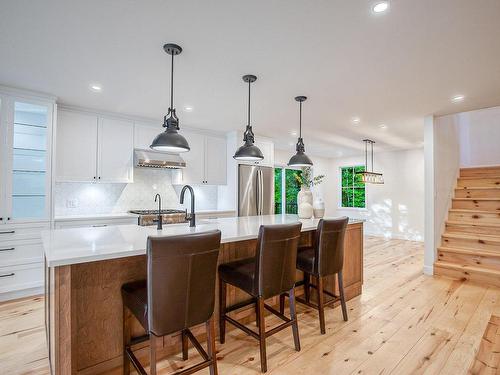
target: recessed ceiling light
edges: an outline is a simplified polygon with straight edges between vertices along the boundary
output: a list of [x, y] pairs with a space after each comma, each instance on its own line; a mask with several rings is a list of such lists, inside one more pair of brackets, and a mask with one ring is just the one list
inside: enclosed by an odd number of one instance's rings
[[351, 120], [352, 124], [356, 125], [360, 123], [360, 121], [361, 121], [359, 117], [353, 117]]
[[383, 124], [381, 124], [380, 123], [379, 128], [383, 130], [387, 129], [387, 125]]
[[389, 3], [387, 1], [383, 1], [375, 4], [372, 9], [376, 13], [381, 13], [387, 11], [389, 7]]
[[298, 133], [297, 132], [297, 131], [291, 131], [291, 133], [290, 134], [295, 137], [295, 135], [296, 137]]
[[452, 97], [451, 101], [457, 103], [455, 102], [460, 102], [464, 100], [465, 98], [465, 96], [463, 95], [456, 95]]
[[184, 109], [186, 112], [191, 112], [193, 111], [193, 107], [189, 106], [185, 106]]
[[95, 83], [90, 85], [90, 89], [95, 92], [101, 92], [102, 90], [102, 86], [99, 84]]

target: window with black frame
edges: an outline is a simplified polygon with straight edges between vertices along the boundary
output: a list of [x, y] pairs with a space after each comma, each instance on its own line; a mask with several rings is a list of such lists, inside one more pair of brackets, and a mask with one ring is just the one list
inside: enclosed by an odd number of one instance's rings
[[366, 194], [365, 185], [362, 181], [361, 177], [358, 173], [366, 171], [364, 166], [347, 166], [345, 167], [341, 167], [341, 207], [348, 208], [366, 208]]

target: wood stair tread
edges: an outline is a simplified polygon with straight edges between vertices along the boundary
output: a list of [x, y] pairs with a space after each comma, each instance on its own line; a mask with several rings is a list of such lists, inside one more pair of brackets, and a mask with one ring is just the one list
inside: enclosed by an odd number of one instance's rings
[[453, 200], [462, 201], [500, 201], [500, 194], [499, 192], [499, 197], [489, 198], [478, 198], [464, 197], [452, 198]]
[[438, 251], [456, 253], [469, 255], [474, 256], [495, 257], [500, 258], [500, 252], [493, 252], [485, 250], [480, 250], [466, 249], [451, 247], [444, 247], [440, 246], [442, 247], [438, 247]]
[[499, 242], [500, 244], [500, 236], [489, 235], [485, 234], [475, 234], [477, 235], [462, 233], [456, 233], [446, 232], [441, 236], [446, 237], [460, 239], [464, 239], [477, 241], [482, 240], [495, 242]]
[[463, 180], [478, 179], [500, 179], [500, 174], [490, 174], [492, 175], [485, 174], [487, 175], [479, 176], [459, 176], [458, 178]]
[[490, 276], [493, 275], [500, 277], [500, 270], [467, 265], [462, 265], [446, 262], [439, 260], [437, 260], [434, 265], [440, 267], [456, 270], [482, 274]]
[[487, 227], [491, 228], [491, 227], [500, 229], [500, 224], [490, 223], [465, 223], [461, 221], [446, 220], [446, 224], [463, 226], [470, 227], [470, 226], [475, 227]]
[[461, 209], [451, 208], [450, 207], [449, 212], [456, 212], [475, 213], [480, 213], [489, 214], [493, 213], [497, 214], [499, 212], [493, 211], [482, 210], [470, 209]]
[[487, 186], [483, 187], [477, 186], [472, 186], [470, 187], [457, 187], [454, 189], [459, 190], [500, 190], [500, 186]]

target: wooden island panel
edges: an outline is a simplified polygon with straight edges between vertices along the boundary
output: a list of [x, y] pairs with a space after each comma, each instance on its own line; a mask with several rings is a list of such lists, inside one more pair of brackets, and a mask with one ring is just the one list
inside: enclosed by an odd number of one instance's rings
[[[56, 267], [51, 270], [51, 298], [50, 357], [53, 370], [55, 374], [96, 374], [109, 372], [121, 373], [122, 359], [122, 330], [123, 314], [120, 288], [123, 284], [132, 281], [146, 278], [146, 255]], [[346, 300], [361, 294], [363, 279], [363, 223], [348, 224], [345, 241], [344, 280]], [[255, 253], [256, 239], [222, 244], [218, 263], [223, 263], [251, 256]], [[179, 333], [163, 339], [163, 344], [158, 353], [159, 357], [179, 353], [181, 348]], [[228, 285], [227, 303], [231, 304], [249, 298], [244, 292]], [[148, 362], [148, 342], [137, 345], [136, 353], [141, 361]], [[236, 313], [237, 318], [249, 321], [254, 320], [254, 309], [250, 307]], [[125, 317], [134, 321], [132, 333], [137, 337], [145, 333], [133, 316]], [[313, 232], [302, 232], [301, 244], [311, 244]], [[337, 290], [335, 279], [331, 278], [326, 284], [328, 289]], [[193, 333], [203, 337], [203, 330], [194, 328]], [[215, 317], [218, 317], [218, 295], [216, 295], [216, 308]], [[302, 276], [299, 271], [297, 275], [298, 281]], [[227, 330], [233, 329], [232, 325], [227, 325]], [[270, 303], [277, 304], [277, 297]], [[298, 294], [303, 292], [299, 287]]]

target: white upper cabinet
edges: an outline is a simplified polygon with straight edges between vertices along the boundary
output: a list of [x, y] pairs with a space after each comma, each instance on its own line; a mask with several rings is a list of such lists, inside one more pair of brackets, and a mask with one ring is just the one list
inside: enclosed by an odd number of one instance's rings
[[190, 147], [190, 151], [179, 155], [186, 161], [186, 168], [179, 170], [173, 180], [174, 184], [198, 184], [225, 185], [227, 181], [226, 173], [227, 169], [226, 150], [226, 139], [221, 137], [211, 136], [195, 133], [185, 131], [181, 131], [181, 134], [186, 137]]
[[79, 182], [94, 181], [97, 179], [97, 155], [98, 119], [97, 115], [61, 110], [58, 113], [56, 140], [56, 181], [75, 181]]
[[43, 221], [50, 218], [52, 121], [52, 116], [55, 108], [53, 102], [35, 99], [26, 99], [5, 94], [0, 92], [0, 220], [0, 224], [13, 224], [28, 221]]
[[227, 162], [226, 153], [227, 153], [226, 138], [207, 136], [205, 139], [205, 179], [207, 184], [220, 185], [225, 185], [227, 182], [227, 168], [226, 164]]
[[205, 135], [183, 131], [181, 133], [186, 139], [190, 147], [190, 151], [180, 154], [180, 156], [186, 161], [186, 167], [180, 171], [181, 180], [177, 182], [184, 184], [205, 184]]
[[[258, 165], [274, 167], [274, 142], [265, 138], [261, 137], [257, 135], [255, 137], [256, 139], [254, 144], [260, 149], [264, 157], [263, 161], [238, 161], [238, 164], [243, 164]], [[242, 141], [238, 143], [238, 147], [244, 143]]]
[[134, 125], [132, 121], [103, 117], [89, 113], [66, 110], [60, 110], [58, 116], [56, 143], [56, 180], [60, 182], [76, 181], [81, 182], [102, 182], [125, 183], [133, 182], [133, 159], [134, 137]]
[[134, 129], [134, 148], [141, 149], [149, 150], [152, 142], [156, 136], [165, 130], [161, 125], [161, 123], [156, 124], [152, 123], [148, 123], [136, 122]]
[[130, 183], [133, 182], [133, 159], [134, 137], [134, 126], [133, 122], [121, 120], [105, 118], [100, 118], [98, 129], [98, 181], [103, 182]]

